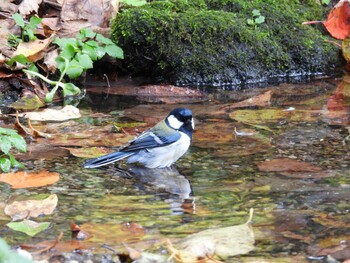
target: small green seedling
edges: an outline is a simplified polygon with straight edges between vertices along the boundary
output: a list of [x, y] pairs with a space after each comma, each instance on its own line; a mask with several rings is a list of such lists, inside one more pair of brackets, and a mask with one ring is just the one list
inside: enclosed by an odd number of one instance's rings
[[11, 167], [16, 168], [24, 168], [24, 165], [16, 160], [15, 158], [10, 152], [12, 148], [15, 148], [23, 152], [26, 152], [26, 143], [22, 136], [19, 135], [16, 130], [4, 128], [0, 127], [0, 171], [6, 172], [10, 172]]
[[252, 12], [252, 19], [247, 19], [247, 24], [252, 26], [256, 26], [261, 24], [265, 22], [265, 17], [261, 15], [260, 11], [256, 9], [255, 8]]
[[37, 38], [34, 33], [34, 31], [40, 23], [41, 23], [42, 19], [36, 16], [32, 16], [29, 21], [29, 22], [24, 21], [23, 17], [18, 13], [17, 13], [12, 16], [16, 23], [21, 29], [21, 35], [20, 37], [10, 34], [8, 38], [8, 41], [11, 46], [17, 46], [21, 41], [24, 42], [29, 42], [37, 39]]

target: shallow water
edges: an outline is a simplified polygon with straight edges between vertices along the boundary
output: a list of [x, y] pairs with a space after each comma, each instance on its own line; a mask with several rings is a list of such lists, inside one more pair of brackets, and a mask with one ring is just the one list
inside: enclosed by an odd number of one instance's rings
[[[330, 101], [337, 97], [337, 80], [324, 80], [302, 85], [283, 85], [271, 88], [215, 92], [210, 95], [211, 102], [187, 105], [196, 114], [196, 129], [192, 146], [187, 154], [171, 169], [148, 170], [137, 167], [126, 168], [130, 174], [122, 173], [113, 166], [101, 169], [82, 169], [83, 158], [70, 156], [49, 159], [23, 161], [29, 171], [45, 169], [60, 173], [60, 180], [53, 185], [38, 188], [12, 189], [6, 184], [0, 184], [0, 199], [3, 205], [12, 200], [22, 200], [44, 194], [58, 194], [58, 206], [52, 215], [38, 219], [51, 222], [50, 228], [32, 238], [6, 228], [9, 218], [0, 213], [0, 235], [11, 244], [33, 243], [56, 238], [60, 232], [64, 233], [63, 241], [71, 238], [69, 223], [74, 222], [93, 235], [89, 240], [95, 247], [94, 253], [112, 253], [100, 246], [105, 243], [119, 251], [125, 249], [122, 242], [139, 249], [147, 249], [159, 252], [160, 242], [165, 237], [175, 239], [210, 228], [219, 228], [243, 223], [247, 220], [249, 208], [254, 208], [253, 226], [256, 238], [256, 249], [247, 255], [231, 259], [226, 262], [248, 261], [252, 258], [264, 259], [279, 258], [285, 262], [306, 262], [306, 257], [316, 253], [315, 246], [322, 248], [337, 244], [349, 236], [350, 188], [348, 125], [348, 96], [342, 96], [339, 103], [331, 109]], [[297, 111], [302, 111], [301, 116], [293, 118], [285, 117], [258, 121], [253, 124], [249, 121], [238, 122], [229, 118], [208, 117], [203, 112], [213, 104], [232, 103], [252, 97], [272, 88], [271, 106], [249, 108], [250, 112], [263, 109], [290, 110], [292, 115]], [[88, 100], [81, 104], [83, 112], [87, 117], [92, 111], [108, 113], [118, 110], [117, 114], [104, 118], [102, 122], [111, 123], [128, 104], [129, 96], [122, 105], [123, 97], [108, 96], [108, 105], [101, 94], [98, 100], [95, 94], [90, 94]], [[281, 158], [305, 162], [320, 168], [318, 172], [269, 171], [259, 168], [258, 163]], [[163, 114], [170, 105], [154, 104], [145, 107], [157, 114]], [[136, 107], [136, 111], [143, 115], [141, 101], [129, 104], [130, 108]], [[119, 121], [132, 122], [123, 116]], [[75, 120], [76, 125], [82, 124], [81, 120]]]

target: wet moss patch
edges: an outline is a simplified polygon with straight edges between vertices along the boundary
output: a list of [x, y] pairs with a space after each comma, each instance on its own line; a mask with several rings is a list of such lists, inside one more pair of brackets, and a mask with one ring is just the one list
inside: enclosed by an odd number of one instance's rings
[[[112, 24], [112, 37], [124, 49], [126, 56], [125, 63], [131, 73], [151, 76], [159, 80], [169, 81], [178, 85], [196, 85], [233, 86], [237, 87], [248, 86], [265, 85], [271, 82], [279, 82], [294, 79], [305, 78], [332, 73], [336, 67], [343, 63], [339, 49], [323, 40], [327, 39], [321, 32], [321, 27], [304, 26], [300, 24], [305, 21], [325, 18], [325, 10], [313, 0], [298, 1], [292, 0], [247, 1], [237, 0], [210, 0], [178, 1], [155, 1], [141, 7], [128, 9], [117, 15]], [[248, 25], [247, 19], [252, 17], [252, 12], [256, 8], [265, 18], [265, 22], [257, 25]]]

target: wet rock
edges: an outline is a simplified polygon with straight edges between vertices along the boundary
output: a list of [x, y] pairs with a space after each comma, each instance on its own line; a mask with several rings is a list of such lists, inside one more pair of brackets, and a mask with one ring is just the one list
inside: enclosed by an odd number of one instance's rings
[[[194, 1], [155, 1], [141, 7], [127, 9], [117, 15], [111, 28], [114, 40], [122, 47], [126, 54], [125, 65], [134, 75], [152, 76], [154, 80], [163, 80], [180, 85], [203, 86], [207, 85], [234, 88], [262, 86], [272, 83], [306, 80], [321, 75], [332, 73], [336, 67], [343, 63], [339, 50], [333, 45], [325, 43], [321, 32], [314, 27], [300, 25], [304, 21], [322, 19], [326, 16], [321, 6], [312, 1], [249, 1], [234, 0], [228, 1], [198, 0]], [[265, 20], [262, 24], [248, 25], [247, 20], [251, 18], [253, 9], [259, 10]]]

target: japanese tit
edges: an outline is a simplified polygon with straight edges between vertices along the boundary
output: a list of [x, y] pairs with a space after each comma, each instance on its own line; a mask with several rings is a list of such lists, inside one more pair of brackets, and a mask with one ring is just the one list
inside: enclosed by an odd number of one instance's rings
[[84, 168], [96, 168], [102, 166], [127, 158], [127, 163], [139, 163], [148, 168], [163, 168], [171, 166], [175, 162], [186, 153], [192, 140], [192, 135], [194, 128], [194, 123], [191, 110], [184, 108], [176, 108], [171, 111], [166, 118], [161, 121], [152, 128], [144, 132], [120, 148], [118, 152], [114, 152], [94, 159], [87, 160], [84, 164]]

